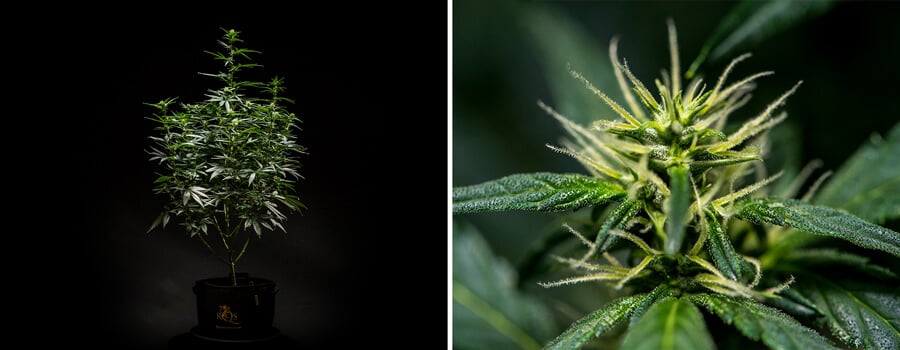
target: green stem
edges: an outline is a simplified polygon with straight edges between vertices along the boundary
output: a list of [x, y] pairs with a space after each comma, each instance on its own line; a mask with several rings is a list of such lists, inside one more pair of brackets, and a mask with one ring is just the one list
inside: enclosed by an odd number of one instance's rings
[[231, 260], [229, 265], [230, 265], [231, 272], [232, 284], [233, 286], [237, 286], [236, 276], [235, 265], [235, 260]]
[[215, 251], [204, 237], [202, 233], [198, 233], [197, 235], [201, 241], [213, 255], [221, 261], [227, 264], [228, 262]]
[[238, 255], [235, 259], [235, 263], [241, 259], [241, 258], [244, 254], [249, 244], [250, 240], [250, 236], [248, 235], [242, 248]]
[[[233, 250], [231, 246], [226, 238], [226, 234], [222, 232], [219, 232], [219, 236], [221, 239], [227, 254], [228, 258], [226, 263], [229, 267], [231, 271], [232, 285], [237, 286], [236, 276], [235, 271], [235, 267], [236, 259], [234, 259]], [[230, 231], [230, 223], [226, 221], [226, 229]]]

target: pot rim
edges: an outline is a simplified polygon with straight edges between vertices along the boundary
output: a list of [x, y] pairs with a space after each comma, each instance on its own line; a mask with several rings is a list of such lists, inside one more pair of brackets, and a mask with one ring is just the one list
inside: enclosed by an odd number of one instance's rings
[[236, 286], [231, 285], [231, 277], [213, 277], [194, 281], [197, 286], [201, 285], [218, 288], [241, 288], [256, 287], [275, 286], [275, 282], [266, 278], [254, 277], [246, 277], [244, 281], [253, 282], [253, 284], [245, 283], [240, 283]]

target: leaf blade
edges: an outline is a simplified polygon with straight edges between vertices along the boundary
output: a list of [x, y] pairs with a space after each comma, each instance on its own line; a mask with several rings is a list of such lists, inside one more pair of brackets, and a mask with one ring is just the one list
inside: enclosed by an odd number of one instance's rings
[[767, 1], [743, 1], [735, 6], [722, 20], [704, 44], [700, 52], [691, 65], [686, 76], [692, 77], [706, 60], [716, 61], [728, 55], [733, 54], [736, 49], [757, 43], [804, 20], [826, 12], [836, 1], [832, 0], [792, 2], [788, 1], [771, 0]]
[[656, 302], [637, 323], [628, 332], [622, 345], [622, 350], [657, 350], [692, 349], [700, 350], [707, 349], [715, 349], [712, 339], [706, 328], [701, 314], [694, 304], [687, 299], [669, 297]]
[[652, 290], [644, 299], [641, 303], [637, 304], [632, 314], [629, 324], [629, 328], [632, 328], [640, 320], [650, 307], [651, 307], [658, 301], [667, 297], [671, 297], [676, 295], [677, 291], [666, 285], [660, 285]]
[[732, 324], [746, 336], [751, 339], [761, 341], [771, 348], [804, 350], [815, 349], [837, 349], [823, 337], [814, 331], [804, 326], [797, 321], [778, 310], [761, 304], [748, 298], [734, 298], [717, 294], [698, 294], [688, 297], [691, 301], [702, 306], [719, 317], [728, 324]]
[[840, 238], [862, 247], [884, 251], [900, 258], [900, 233], [868, 222], [845, 211], [822, 206], [813, 205], [801, 201], [790, 199], [785, 200], [769, 198], [767, 199], [751, 199], [738, 204], [736, 215], [744, 220], [759, 224], [764, 223], [790, 227], [817, 234], [830, 237]]
[[547, 350], [561, 350], [578, 349], [591, 339], [607, 331], [626, 318], [629, 317], [635, 306], [645, 299], [648, 294], [639, 294], [617, 299], [611, 302], [602, 308], [575, 322], [564, 332], [544, 347]]
[[703, 224], [708, 232], [707, 249], [713, 259], [715, 265], [725, 276], [734, 281], [738, 281], [742, 276], [745, 263], [743, 259], [736, 251], [731, 242], [730, 238], [712, 211], [707, 210], [704, 219]]
[[782, 261], [784, 263], [807, 267], [823, 273], [832, 272], [836, 268], [852, 269], [853, 272], [861, 272], [873, 277], [885, 279], [894, 279], [898, 276], [892, 271], [885, 267], [870, 263], [870, 259], [867, 257], [831, 248], [808, 248], [804, 249], [795, 249], [785, 255]]
[[900, 295], [896, 292], [891, 293], [889, 289], [870, 283], [862, 283], [842, 279], [839, 284], [829, 278], [822, 278], [816, 273], [804, 274], [794, 287], [815, 304], [822, 313], [827, 327], [831, 330], [833, 335], [851, 347], [870, 349], [900, 349]]
[[600, 204], [623, 197], [626, 193], [619, 185], [588, 176], [577, 174], [559, 174], [543, 172], [539, 173], [517, 174], [471, 186], [453, 188], [453, 213], [462, 213], [513, 210], [554, 211], [576, 210], [586, 206]]
[[606, 219], [600, 229], [595, 239], [595, 244], [598, 248], [598, 252], [606, 252], [618, 241], [620, 237], [609, 233], [610, 229], [622, 229], [638, 212], [641, 207], [641, 201], [629, 199], [621, 203]]

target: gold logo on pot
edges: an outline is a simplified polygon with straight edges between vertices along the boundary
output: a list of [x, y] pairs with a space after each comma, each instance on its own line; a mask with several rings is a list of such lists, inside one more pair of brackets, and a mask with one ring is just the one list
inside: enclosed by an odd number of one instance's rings
[[216, 314], [216, 319], [235, 325], [240, 325], [238, 318], [238, 314], [232, 311], [231, 307], [227, 305], [220, 305], [219, 310]]

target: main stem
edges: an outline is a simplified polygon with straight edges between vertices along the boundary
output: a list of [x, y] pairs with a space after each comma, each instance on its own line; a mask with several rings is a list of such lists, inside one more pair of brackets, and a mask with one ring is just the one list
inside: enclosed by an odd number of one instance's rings
[[237, 286], [235, 271], [235, 261], [233, 253], [233, 250], [226, 239], [225, 234], [220, 232], [220, 236], [226, 252], [227, 254], [227, 260], [226, 264], [230, 267], [231, 271], [232, 286]]
[[[231, 271], [232, 283], [233, 286], [237, 286], [236, 276], [235, 265], [236, 261], [230, 258], [229, 257], [230, 261], [229, 263]], [[230, 257], [230, 252], [229, 255]]]
[[225, 226], [224, 230], [217, 226], [218, 230], [219, 237], [220, 237], [224, 247], [227, 254], [227, 259], [226, 263], [229, 267], [231, 271], [232, 286], [237, 286], [236, 271], [235, 267], [237, 259], [234, 255], [234, 251], [233, 247], [229, 243], [230, 237], [236, 233], [232, 232], [231, 223], [227, 209], [225, 212]]
[[227, 263], [229, 265], [231, 272], [232, 286], [237, 286], [236, 273], [235, 267], [236, 263], [236, 259], [234, 255], [234, 250], [229, 243], [229, 239], [226, 238], [226, 234], [220, 232], [220, 236], [228, 256]]

